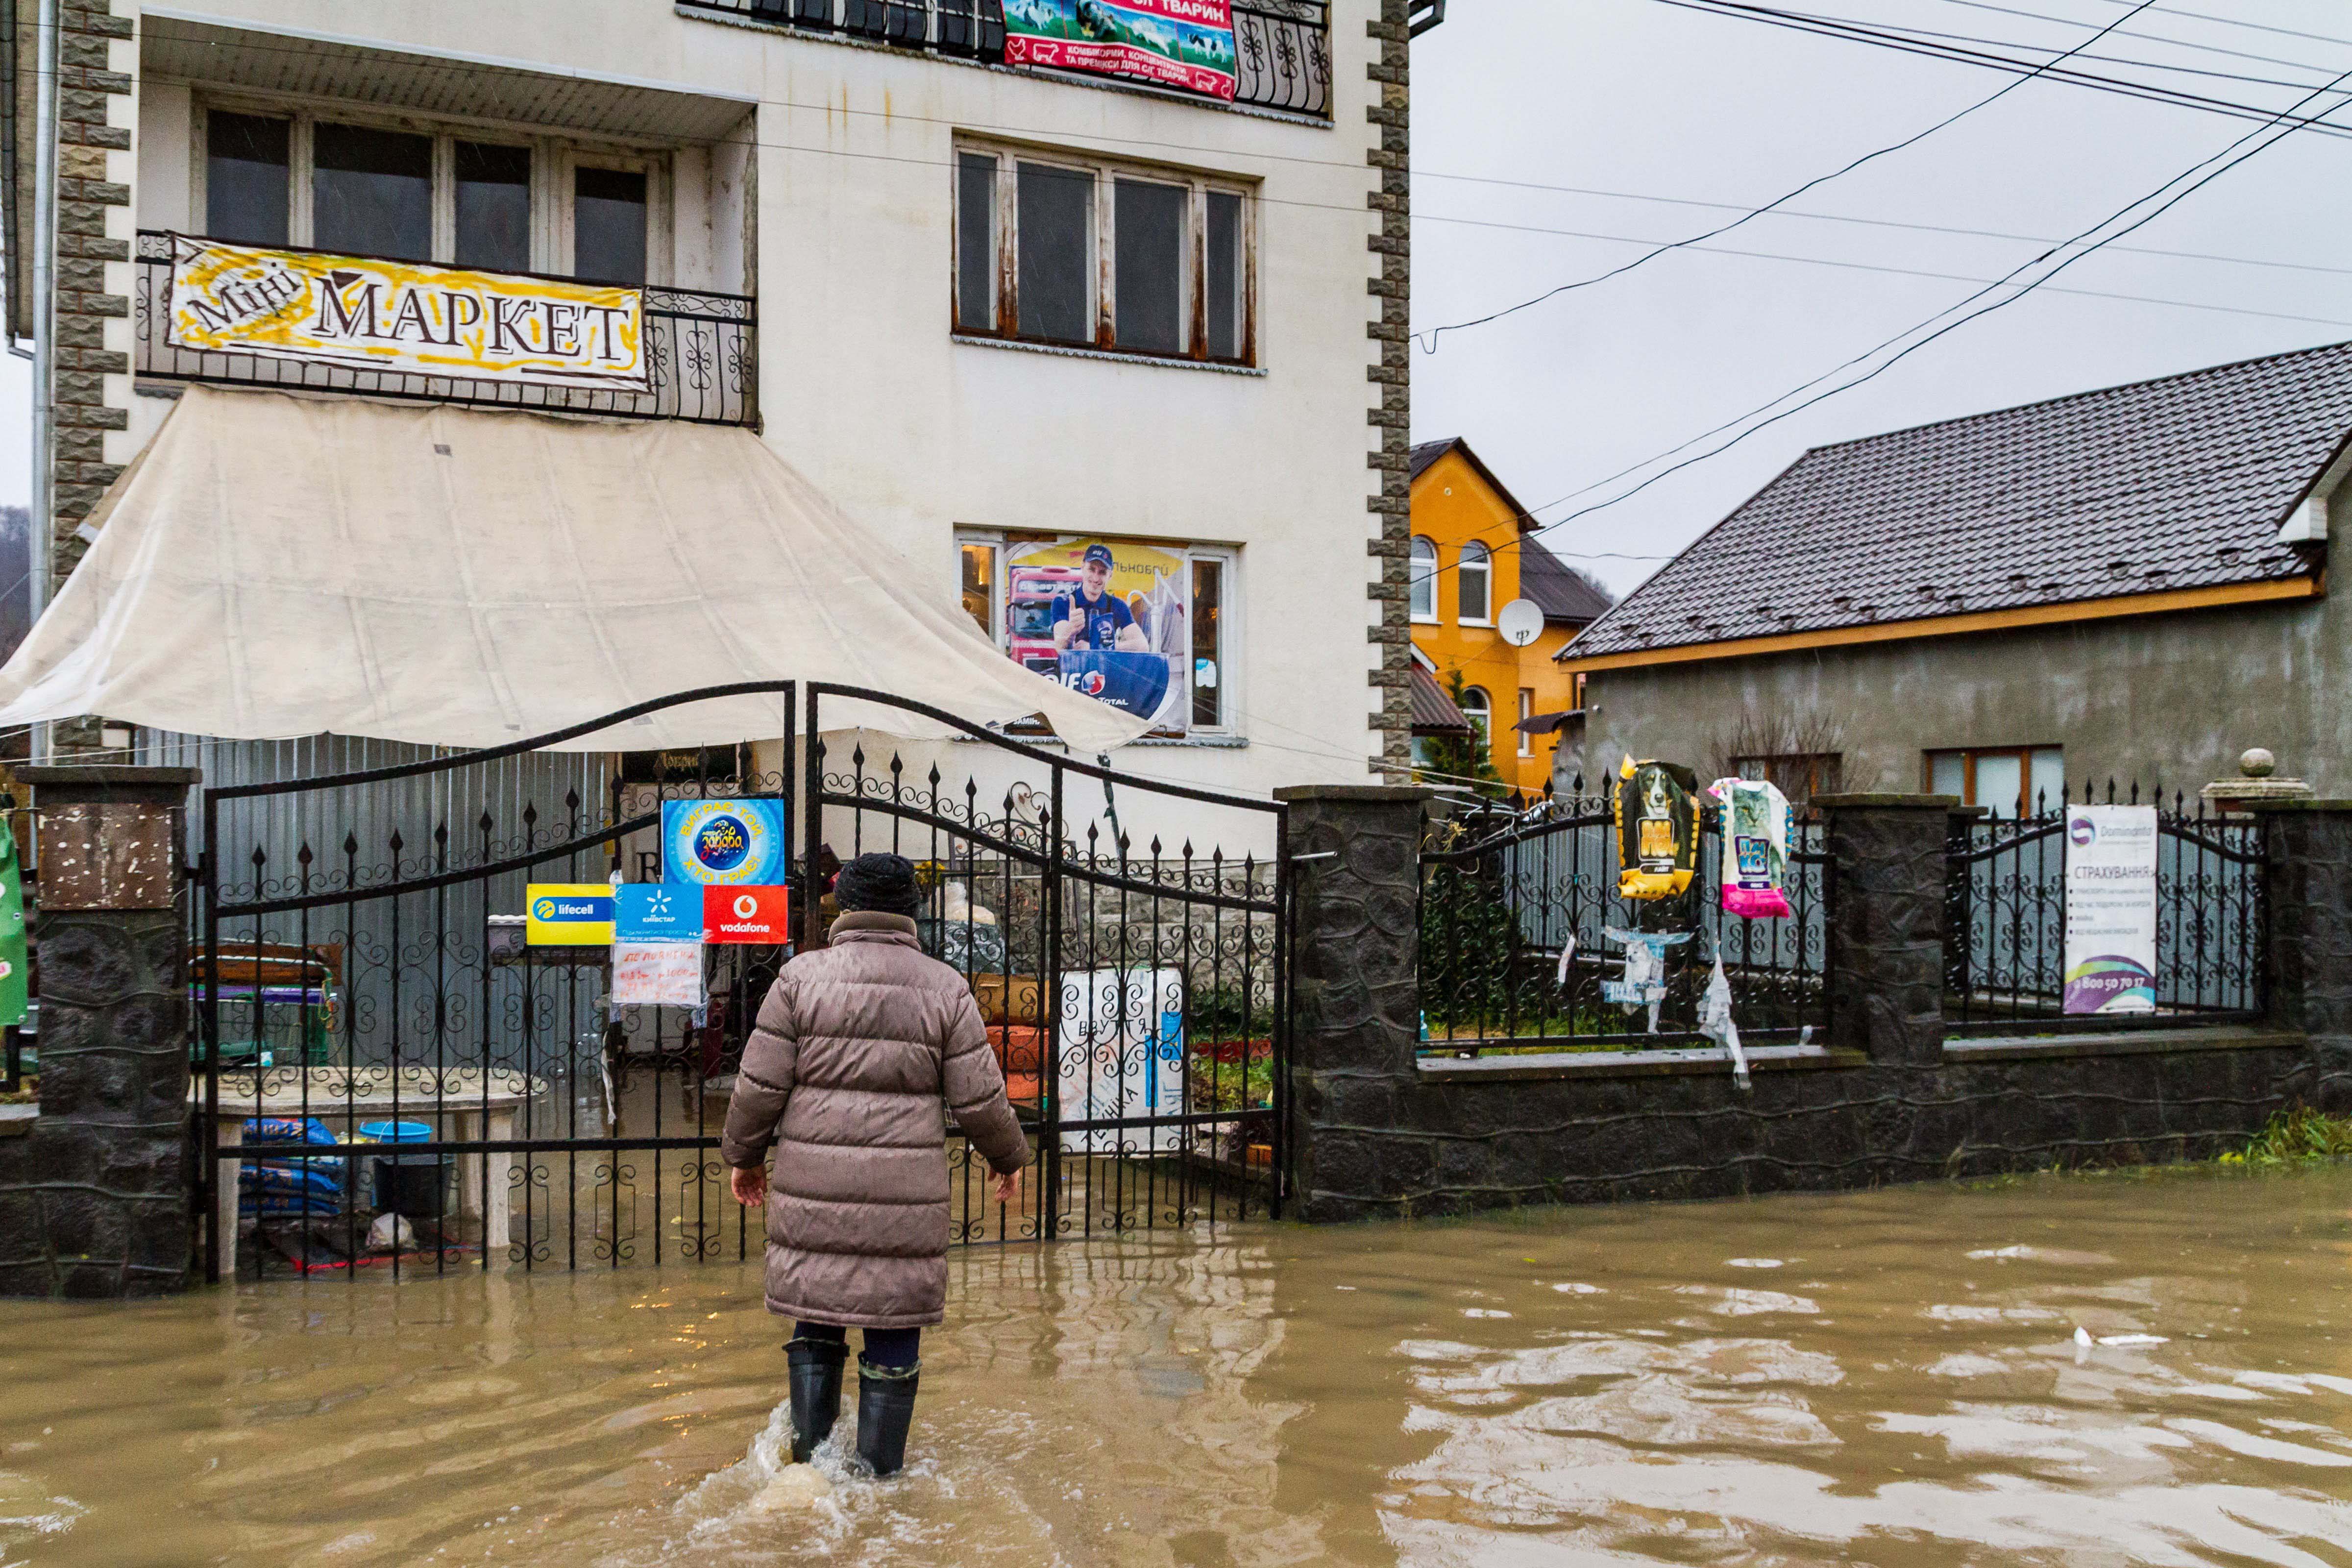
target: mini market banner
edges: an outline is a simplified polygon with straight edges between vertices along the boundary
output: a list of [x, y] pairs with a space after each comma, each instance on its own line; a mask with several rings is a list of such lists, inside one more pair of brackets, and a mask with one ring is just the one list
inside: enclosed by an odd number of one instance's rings
[[2154, 1012], [2156, 1005], [2158, 816], [2154, 806], [2070, 805], [2066, 819], [2063, 1013], [2070, 1015]]
[[176, 348], [500, 382], [641, 392], [646, 388], [642, 290], [350, 256], [221, 245], [175, 234], [167, 341]]
[[1235, 50], [1229, 0], [1004, 0], [1006, 62], [1126, 77], [1230, 100], [1236, 95]]

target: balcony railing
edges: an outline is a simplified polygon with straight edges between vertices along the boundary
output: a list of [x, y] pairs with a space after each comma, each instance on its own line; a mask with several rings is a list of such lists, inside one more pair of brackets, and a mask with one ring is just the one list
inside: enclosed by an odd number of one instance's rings
[[[1004, 37], [1003, 0], [674, 0], [680, 11], [729, 16], [815, 35], [838, 37], [991, 63], [1003, 63]], [[1331, 76], [1328, 0], [1255, 0], [1232, 6], [1237, 68], [1236, 104], [1329, 118]], [[1084, 79], [1053, 71], [1060, 79]]]
[[648, 286], [644, 290], [648, 386], [644, 393], [509, 383], [178, 348], [166, 340], [173, 268], [169, 234], [142, 230], [138, 238], [133, 317], [137, 377], [149, 381], [277, 387], [403, 399], [755, 427], [758, 422], [755, 300], [750, 296]]

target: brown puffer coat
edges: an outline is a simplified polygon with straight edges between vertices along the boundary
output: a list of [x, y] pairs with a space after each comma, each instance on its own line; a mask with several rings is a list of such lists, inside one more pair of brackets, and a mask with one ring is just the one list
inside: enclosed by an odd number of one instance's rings
[[730, 1167], [755, 1170], [775, 1146], [767, 1213], [766, 1305], [777, 1314], [851, 1327], [896, 1328], [936, 1324], [943, 1319], [950, 1210], [942, 1106], [999, 1174], [1020, 1169], [1031, 1158], [973, 997], [955, 970], [921, 953], [911, 919], [857, 911], [835, 921], [828, 948], [797, 956], [784, 967], [765, 999], [746, 1047], [727, 1116], [720, 1154]]

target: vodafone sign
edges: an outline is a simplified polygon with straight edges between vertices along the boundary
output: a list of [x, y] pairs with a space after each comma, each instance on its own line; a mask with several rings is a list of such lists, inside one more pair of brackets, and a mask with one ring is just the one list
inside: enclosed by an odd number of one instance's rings
[[707, 942], [781, 945], [788, 942], [788, 888], [779, 885], [706, 884], [703, 889], [704, 939]]

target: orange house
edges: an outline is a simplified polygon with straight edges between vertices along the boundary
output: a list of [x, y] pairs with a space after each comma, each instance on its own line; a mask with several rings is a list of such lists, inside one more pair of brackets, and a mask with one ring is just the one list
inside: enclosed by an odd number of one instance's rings
[[[1464, 440], [1454, 437], [1416, 444], [1410, 453], [1412, 542], [1411, 617], [1413, 644], [1431, 662], [1439, 686], [1450, 690], [1454, 671], [1463, 676], [1462, 710], [1486, 736], [1497, 773], [1514, 790], [1537, 793], [1549, 778], [1559, 715], [1580, 708], [1581, 677], [1562, 672], [1554, 658], [1570, 638], [1611, 606], [1610, 595], [1562, 564], [1530, 533], [1538, 526]], [[1543, 616], [1543, 630], [1532, 644], [1514, 648], [1496, 627], [1502, 607], [1518, 598], [1532, 600]]]

